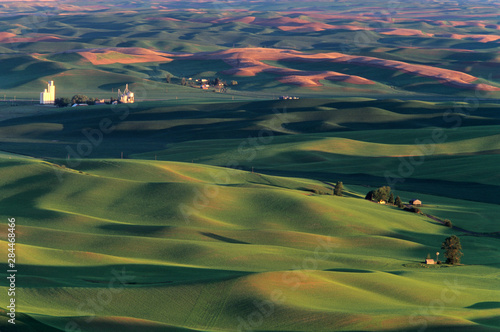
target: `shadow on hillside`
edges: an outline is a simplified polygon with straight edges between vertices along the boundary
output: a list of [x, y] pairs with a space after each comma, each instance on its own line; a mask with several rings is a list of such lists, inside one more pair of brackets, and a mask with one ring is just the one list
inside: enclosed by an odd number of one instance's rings
[[140, 225], [118, 224], [107, 224], [99, 226], [100, 229], [105, 230], [117, 235], [122, 235], [145, 236], [152, 236], [156, 234], [163, 234], [168, 231], [172, 230], [175, 227], [169, 226]]
[[373, 273], [373, 271], [367, 270], [358, 269], [340, 268], [334, 268], [332, 269], [327, 269], [322, 271], [335, 272], [353, 273]]
[[479, 302], [467, 307], [466, 308], [482, 310], [493, 309], [499, 309], [500, 307], [500, 302], [494, 301], [488, 301], [484, 302]]
[[177, 266], [142, 264], [106, 265], [82, 266], [65, 266], [31, 265], [18, 264], [17, 267], [23, 271], [23, 275], [18, 278], [25, 288], [46, 287], [60, 287], [64, 286], [79, 287], [108, 287], [110, 282], [114, 280], [117, 287], [135, 287], [156, 285], [163, 286], [220, 281], [228, 280], [251, 274], [251, 272], [246, 272], [230, 270], [223, 270]]
[[[8, 192], [12, 190], [18, 193], [0, 200], [0, 209], [4, 215], [15, 217], [17, 219], [33, 219], [40, 223], [44, 221], [50, 220], [52, 221], [57, 219], [61, 216], [56, 212], [44, 209], [38, 207], [38, 199], [51, 192], [53, 183], [50, 179], [50, 175], [42, 174], [27, 176], [19, 179], [11, 183], [0, 187], [3, 192]], [[56, 176], [54, 175], [52, 180], [57, 180]]]
[[245, 242], [238, 240], [222, 236], [213, 233], [205, 232], [198, 232], [201, 234], [207, 237], [220, 241], [228, 243], [237, 244], [250, 244], [252, 243]]

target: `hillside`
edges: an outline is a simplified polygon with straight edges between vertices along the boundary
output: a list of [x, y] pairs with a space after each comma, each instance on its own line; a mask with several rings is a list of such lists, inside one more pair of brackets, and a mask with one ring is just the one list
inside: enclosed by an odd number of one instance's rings
[[[18, 285], [20, 331], [63, 331], [68, 323], [87, 331], [138, 331], [232, 331], [236, 330], [279, 331], [417, 331], [425, 326], [428, 331], [498, 331], [498, 289], [495, 285], [498, 266], [498, 205], [495, 199], [499, 184], [496, 170], [498, 151], [498, 117], [496, 104], [481, 104], [471, 116], [460, 115], [460, 127], [442, 117], [449, 108], [471, 110], [468, 104], [343, 98], [219, 103], [147, 102], [116, 108], [108, 106], [56, 109], [43, 114], [6, 119], [0, 123], [2, 177], [0, 207], [2, 218], [16, 216], [17, 224]], [[429, 218], [364, 200], [365, 192], [387, 183], [384, 171], [397, 172], [402, 159], [423, 154], [421, 142], [432, 137], [446, 137], [429, 145], [423, 163], [392, 187], [405, 202], [417, 196], [424, 201], [423, 212], [451, 220], [456, 228], [450, 229]], [[429, 253], [439, 252], [441, 241], [453, 234], [460, 236], [464, 253], [463, 266], [423, 268], [418, 264]], [[112, 293], [106, 292], [109, 282], [115, 279], [119, 270], [127, 281]], [[347, 188], [344, 197], [331, 196], [333, 183], [341, 179]], [[99, 135], [96, 131], [104, 118], [112, 122], [114, 130]], [[110, 297], [96, 308], [84, 299], [102, 301], [105, 293]], [[432, 309], [437, 300], [443, 305], [439, 311]], [[484, 233], [484, 237], [473, 236], [467, 231]]]
[[[219, 166], [242, 167], [249, 170], [253, 167], [261, 172], [285, 176], [310, 177], [330, 181], [342, 178], [356, 184], [383, 185], [388, 182], [400, 189], [478, 201], [495, 202], [499, 184], [496, 168], [498, 161], [498, 127], [500, 123], [497, 104], [481, 104], [477, 107], [473, 104], [462, 103], [359, 99], [303, 99], [297, 100], [222, 103], [218, 102], [186, 105], [185, 101], [139, 103], [130, 108], [125, 106], [111, 107], [107, 105], [78, 108], [54, 109], [49, 114], [11, 119], [0, 123], [1, 150], [44, 158], [72, 158], [65, 163], [69, 168], [74, 163], [71, 159], [96, 158], [132, 158], [193, 162]], [[96, 133], [103, 119], [110, 119], [112, 128], [108, 134]]]
[[[19, 288], [17, 297], [23, 300], [18, 309], [24, 313], [26, 321], [34, 320], [54, 330], [63, 329], [69, 320], [85, 330], [98, 327], [102, 330], [135, 330], [140, 328], [167, 330], [169, 326], [201, 331], [232, 330], [239, 324], [253, 322], [250, 317], [260, 305], [269, 311], [256, 330], [329, 330], [332, 325], [338, 330], [412, 330], [426, 322], [431, 330], [456, 329], [487, 331], [497, 310], [494, 303], [500, 294], [488, 286], [490, 278], [494, 278], [498, 264], [497, 239], [464, 237], [463, 243], [470, 266], [424, 270], [404, 266], [434, 251], [451, 230], [428, 219], [352, 197], [337, 197], [311, 194], [309, 189], [329, 190], [322, 182], [296, 178], [284, 178], [193, 164], [163, 162], [101, 159], [84, 161], [79, 167], [83, 172], [57, 168], [62, 180], [54, 174], [54, 164], [11, 157], [2, 161], [2, 214], [18, 217], [18, 268], [22, 273], [17, 283], [30, 286]], [[83, 299], [98, 299], [100, 291], [104, 291], [112, 271], [126, 271], [129, 279], [100, 311], [81, 305]], [[418, 316], [449, 283], [459, 284], [459, 295], [430, 321]], [[196, 193], [207, 193], [196, 206]], [[85, 314], [96, 317], [86, 321]]]
[[[0, 247], [5, 269], [1, 271], [0, 332], [232, 332], [239, 331], [280, 332], [336, 331], [369, 332], [500, 332], [500, 226], [499, 221], [500, 165], [500, 39], [500, 0], [448, 1], [271, 1], [267, 0], [235, 1], [181, 0], [164, 1], [0, 0], [0, 219]], [[128, 86], [136, 102], [72, 107], [38, 105], [39, 95], [54, 80], [57, 99], [80, 95], [110, 101]], [[405, 205], [415, 198], [424, 202], [415, 213], [377, 199], [380, 204], [365, 199], [366, 194], [386, 185]], [[459, 237], [464, 256], [459, 264], [447, 264], [442, 241], [454, 235]], [[343, 196], [334, 195], [338, 181], [343, 183]], [[443, 262], [423, 265], [426, 256]], [[11, 320], [14, 297], [16, 326]]]
[[[458, 96], [496, 98], [500, 97], [500, 80], [494, 69], [499, 63], [498, 8], [492, 1], [478, 1], [478, 7], [465, 4], [446, 5], [438, 3], [406, 4], [390, 4], [377, 0], [353, 2], [353, 6], [342, 3], [306, 2], [269, 3], [257, 1], [243, 5], [237, 2], [172, 1], [166, 4], [137, 1], [133, 3], [95, 1], [91, 7], [85, 2], [74, 0], [59, 4], [53, 1], [33, 2], [5, 1], [0, 3], [0, 15], [6, 17], [0, 31], [1, 42], [0, 67], [5, 76], [0, 85], [0, 90], [9, 97], [35, 99], [44, 86], [44, 81], [55, 80], [59, 95], [69, 97], [78, 93], [91, 94], [101, 98], [109, 98], [125, 84], [132, 84], [141, 99], [170, 99], [181, 96], [178, 88], [182, 78], [219, 78], [229, 84], [227, 94], [234, 97], [248, 95], [261, 98], [283, 95], [314, 96]], [[166, 83], [167, 74], [172, 77], [171, 84]], [[200, 91], [191, 89], [190, 93], [199, 95]]]

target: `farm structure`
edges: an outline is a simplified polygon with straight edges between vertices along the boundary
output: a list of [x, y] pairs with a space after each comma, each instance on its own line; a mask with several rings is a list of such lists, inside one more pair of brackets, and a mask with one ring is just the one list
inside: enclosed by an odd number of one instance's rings
[[55, 102], [55, 86], [54, 81], [50, 81], [49, 80], [47, 89], [40, 93], [40, 104], [52, 104], [52, 106]]
[[416, 199], [413, 199], [409, 201], [409, 205], [410, 204], [414, 206], [422, 206], [422, 202], [420, 200]]
[[122, 103], [134, 103], [135, 101], [134, 93], [130, 91], [127, 84], [125, 89], [123, 93], [121, 93], [120, 89], [118, 89], [118, 93], [119, 101]]

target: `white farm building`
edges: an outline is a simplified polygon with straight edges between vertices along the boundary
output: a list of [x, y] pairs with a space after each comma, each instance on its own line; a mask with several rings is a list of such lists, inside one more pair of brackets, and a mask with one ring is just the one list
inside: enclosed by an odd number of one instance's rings
[[128, 83], [123, 93], [123, 95], [120, 90], [119, 88], [118, 93], [119, 101], [122, 103], [134, 103], [135, 99], [134, 97], [134, 93], [129, 90], [128, 87]]
[[50, 81], [49, 80], [47, 89], [40, 93], [40, 104], [54, 104], [55, 102], [55, 86], [53, 81]]

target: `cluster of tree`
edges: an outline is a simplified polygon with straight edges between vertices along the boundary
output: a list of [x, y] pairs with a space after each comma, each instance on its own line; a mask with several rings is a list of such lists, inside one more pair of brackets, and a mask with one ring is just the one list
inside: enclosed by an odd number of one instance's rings
[[413, 206], [408, 206], [410, 207], [404, 207], [404, 210], [410, 212], [420, 214], [421, 212], [422, 211], [418, 208]]
[[94, 105], [97, 100], [99, 100], [100, 99], [92, 98], [89, 97], [85, 95], [76, 94], [78, 95], [74, 95], [71, 99], [71, 104], [83, 104]]
[[54, 103], [55, 103], [56, 106], [61, 107], [65, 107], [69, 105], [71, 101], [70, 99], [66, 97], [61, 97], [63, 98], [56, 98]]
[[391, 187], [387, 186], [383, 186], [371, 191], [366, 194], [365, 199], [377, 202], [383, 201], [387, 203], [388, 204], [392, 204], [397, 206], [401, 208], [405, 206], [404, 205], [401, 200], [399, 196], [395, 197], [394, 198], [394, 194], [391, 190]]
[[[101, 100], [99, 98], [95, 98], [89, 97], [85, 95], [77, 94], [78, 95], [74, 95], [71, 99], [66, 97], [56, 98], [55, 101], [55, 105], [59, 107], [65, 107], [70, 105], [79, 104], [95, 105], [97, 101]], [[111, 103], [118, 100], [119, 99], [111, 97], [109, 104], [110, 103]]]
[[55, 99], [55, 105], [61, 107], [65, 107], [69, 105], [78, 104], [83, 104], [94, 105], [98, 99], [94, 98], [90, 98], [88, 97], [89, 96], [77, 94], [79, 95], [75, 95], [70, 99], [66, 97], [58, 98]]

